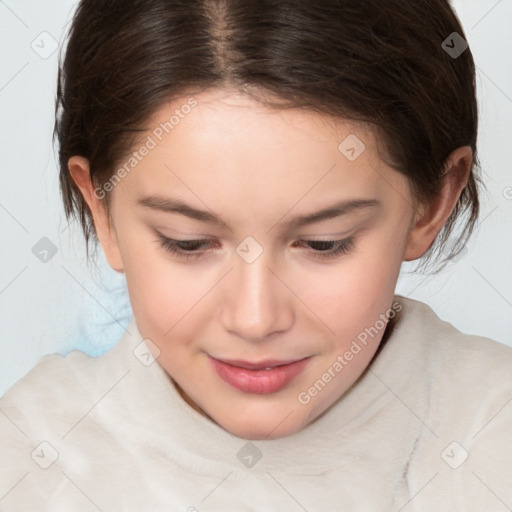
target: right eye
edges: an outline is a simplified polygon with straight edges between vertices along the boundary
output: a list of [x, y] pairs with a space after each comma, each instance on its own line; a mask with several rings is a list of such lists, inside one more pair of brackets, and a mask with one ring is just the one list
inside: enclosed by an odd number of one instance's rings
[[200, 251], [201, 246], [208, 244], [211, 240], [177, 240], [166, 237], [160, 233], [158, 233], [161, 247], [172, 254], [180, 258], [190, 259], [202, 256], [206, 251]]
[[[319, 241], [309, 240], [303, 240], [299, 241], [312, 246], [320, 247], [312, 251], [315, 257], [326, 258], [334, 258], [351, 252], [355, 246], [355, 240], [352, 236], [348, 238], [340, 240]], [[324, 250], [329, 248], [331, 250]]]

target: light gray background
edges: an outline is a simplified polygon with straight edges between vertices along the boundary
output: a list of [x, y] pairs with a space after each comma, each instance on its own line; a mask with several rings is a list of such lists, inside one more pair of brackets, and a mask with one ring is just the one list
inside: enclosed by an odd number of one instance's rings
[[[0, 320], [2, 328], [0, 342], [0, 395], [34, 366], [45, 354], [59, 352], [63, 355], [76, 348], [92, 355], [100, 355], [117, 343], [131, 315], [123, 276], [109, 269], [100, 253], [98, 269], [87, 264], [83, 241], [76, 222], [68, 226], [65, 221], [58, 189], [57, 159], [51, 144], [58, 53], [52, 45], [62, 44], [64, 31], [78, 2], [74, 0], [9, 0], [0, 4], [0, 93], [1, 155], [0, 219], [2, 247], [0, 255]], [[453, 4], [462, 22], [477, 65], [480, 114], [479, 153], [489, 194], [482, 196], [482, 212], [478, 229], [464, 253], [436, 277], [407, 274], [416, 264], [405, 262], [396, 292], [426, 302], [443, 318], [465, 333], [482, 335], [512, 346], [512, 143], [510, 122], [512, 118], [512, 0], [457, 0]], [[31, 250], [42, 237], [48, 237], [59, 251], [45, 264]]]

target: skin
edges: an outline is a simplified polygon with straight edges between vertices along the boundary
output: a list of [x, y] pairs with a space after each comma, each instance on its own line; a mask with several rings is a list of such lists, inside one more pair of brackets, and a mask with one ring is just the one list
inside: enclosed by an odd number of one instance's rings
[[[473, 155], [469, 146], [456, 149], [448, 161], [445, 185], [438, 199], [429, 205], [416, 204], [406, 178], [381, 160], [375, 134], [361, 125], [302, 110], [270, 110], [246, 96], [227, 90], [213, 89], [194, 96], [198, 103], [112, 190], [110, 218], [102, 201], [95, 196], [87, 159], [77, 154], [69, 160], [69, 171], [91, 209], [98, 237], [111, 268], [125, 273], [133, 311], [142, 336], [151, 340], [159, 349], [158, 361], [189, 405], [231, 433], [246, 439], [273, 439], [289, 435], [306, 427], [337, 402], [367, 367], [382, 338], [385, 327], [307, 404], [300, 403], [297, 395], [311, 387], [349, 346], [361, 331], [374, 324], [391, 306], [402, 261], [416, 260], [426, 252], [451, 213], [468, 178]], [[299, 359], [312, 355], [304, 371], [280, 391], [268, 394], [243, 393], [221, 379], [214, 371], [208, 356], [255, 361], [266, 359]], [[376, 198], [382, 205], [290, 230], [284, 223], [293, 217], [316, 212], [342, 199]], [[175, 213], [159, 211], [137, 204], [139, 197], [153, 194], [178, 198], [196, 208], [213, 212], [232, 227], [216, 226]], [[177, 240], [210, 239], [211, 245], [203, 246], [203, 257], [187, 260], [173, 255], [162, 248], [154, 229]], [[331, 259], [320, 257], [318, 245], [309, 246], [300, 240], [340, 240], [354, 235], [355, 245], [351, 252]], [[366, 150], [352, 162], [337, 147], [350, 133], [365, 142]], [[189, 96], [162, 106], [148, 121], [149, 132], [166, 120], [188, 100]], [[248, 235], [254, 238], [264, 251], [254, 262], [248, 264], [235, 250]]]

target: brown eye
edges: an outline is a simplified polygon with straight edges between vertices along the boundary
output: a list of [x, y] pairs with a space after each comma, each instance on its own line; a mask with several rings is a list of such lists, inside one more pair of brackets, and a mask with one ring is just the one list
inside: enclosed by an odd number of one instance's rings
[[343, 254], [347, 254], [353, 250], [355, 246], [355, 240], [351, 238], [340, 240], [322, 241], [304, 240], [300, 241], [312, 248], [312, 252], [317, 256], [323, 258], [334, 258]]
[[166, 237], [160, 233], [157, 233], [160, 242], [160, 246], [168, 252], [178, 257], [182, 257], [187, 259], [201, 257], [206, 251], [200, 249], [211, 242], [208, 240], [176, 240]]

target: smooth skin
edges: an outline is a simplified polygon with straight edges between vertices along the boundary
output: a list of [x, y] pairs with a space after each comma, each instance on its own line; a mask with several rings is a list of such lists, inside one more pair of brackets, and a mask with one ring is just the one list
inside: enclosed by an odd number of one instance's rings
[[[125, 273], [133, 312], [142, 336], [151, 340], [160, 350], [158, 361], [189, 405], [231, 433], [246, 439], [275, 439], [302, 430], [337, 402], [367, 367], [380, 343], [385, 327], [307, 404], [299, 403], [298, 394], [308, 390], [366, 328], [375, 325], [380, 316], [390, 310], [402, 262], [418, 259], [427, 251], [451, 213], [468, 178], [473, 156], [470, 147], [457, 148], [448, 160], [444, 187], [439, 198], [431, 205], [415, 204], [407, 178], [382, 161], [374, 132], [358, 124], [299, 109], [272, 111], [249, 97], [229, 90], [213, 89], [194, 96], [198, 103], [160, 142], [151, 131], [169, 119], [190, 97], [163, 104], [148, 121], [143, 139], [149, 135], [158, 143], [112, 190], [110, 217], [89, 178], [89, 161], [78, 154], [69, 159], [69, 170], [92, 212], [96, 232], [111, 268]], [[208, 356], [257, 362], [266, 359], [294, 360], [311, 356], [305, 370], [280, 391], [268, 394], [245, 393], [231, 386], [216, 375]], [[294, 217], [317, 212], [337, 202], [356, 199], [376, 199], [380, 206], [363, 208], [344, 215], [295, 228], [287, 224]], [[139, 204], [141, 197], [176, 198], [192, 207], [213, 213], [229, 226], [215, 224]], [[170, 239], [211, 241], [196, 250], [201, 256], [188, 259], [173, 254], [163, 247], [155, 230]], [[355, 245], [348, 253], [327, 259], [322, 253], [332, 251], [333, 245], [323, 248], [305, 241], [343, 240], [352, 237]], [[366, 150], [353, 162], [337, 148], [352, 133], [365, 143]], [[250, 264], [237, 253], [236, 248], [250, 235], [264, 251]]]

